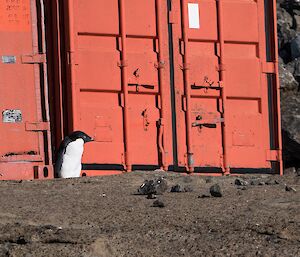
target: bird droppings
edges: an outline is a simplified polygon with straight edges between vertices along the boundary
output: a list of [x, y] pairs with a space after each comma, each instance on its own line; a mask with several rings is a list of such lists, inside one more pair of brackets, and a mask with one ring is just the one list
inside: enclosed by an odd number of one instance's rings
[[214, 185], [210, 187], [210, 192], [211, 196], [216, 197], [222, 197], [223, 195], [221, 191], [221, 186], [220, 188], [219, 184], [214, 184]]

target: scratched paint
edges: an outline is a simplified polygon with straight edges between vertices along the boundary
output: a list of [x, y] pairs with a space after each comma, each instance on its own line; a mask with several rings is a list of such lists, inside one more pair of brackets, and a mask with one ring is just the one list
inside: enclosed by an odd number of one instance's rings
[[30, 0], [0, 0], [0, 31], [9, 31], [14, 32], [12, 31], [21, 32], [26, 32], [30, 31], [31, 21], [30, 23], [31, 18], [30, 11]]

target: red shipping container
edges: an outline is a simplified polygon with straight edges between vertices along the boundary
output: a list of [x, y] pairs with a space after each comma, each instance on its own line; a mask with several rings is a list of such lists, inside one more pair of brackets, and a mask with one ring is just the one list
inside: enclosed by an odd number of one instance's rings
[[[1, 135], [7, 134], [0, 149], [1, 158], [0, 169], [3, 179], [53, 177], [52, 156], [63, 136], [74, 130], [82, 130], [94, 137], [96, 141], [86, 145], [83, 159], [86, 175], [104, 175], [109, 169], [125, 171], [161, 168], [165, 170], [184, 171], [191, 173], [206, 173], [218, 175], [251, 172], [282, 173], [279, 97], [276, 32], [276, 6], [273, 1], [183, 0], [94, 0], [44, 1], [34, 1], [24, 0], [14, 7], [13, 1], [0, 1], [0, 32], [3, 40], [0, 44], [2, 60], [0, 73], [2, 78], [0, 102], [3, 120], [0, 126]], [[5, 116], [12, 117], [12, 121], [5, 122]], [[52, 138], [52, 152], [50, 141], [50, 126]], [[44, 25], [44, 12], [47, 18]], [[45, 57], [47, 45], [47, 64]]]

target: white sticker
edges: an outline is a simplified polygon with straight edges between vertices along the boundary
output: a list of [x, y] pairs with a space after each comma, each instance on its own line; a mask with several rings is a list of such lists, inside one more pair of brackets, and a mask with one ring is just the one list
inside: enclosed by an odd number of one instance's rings
[[196, 3], [188, 3], [188, 10], [189, 24], [189, 28], [194, 29], [199, 29], [200, 27], [199, 7], [200, 6]]

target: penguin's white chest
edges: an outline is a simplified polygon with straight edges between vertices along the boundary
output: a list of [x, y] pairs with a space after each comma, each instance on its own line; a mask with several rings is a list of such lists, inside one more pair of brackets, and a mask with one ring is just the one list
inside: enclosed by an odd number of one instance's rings
[[65, 178], [80, 177], [82, 166], [81, 162], [84, 149], [84, 143], [83, 139], [77, 139], [77, 140], [70, 143], [68, 145], [66, 148], [66, 151], [63, 157], [63, 161], [60, 174], [62, 178]]

